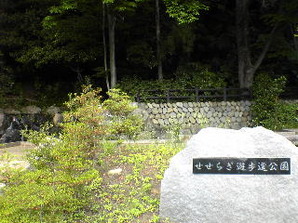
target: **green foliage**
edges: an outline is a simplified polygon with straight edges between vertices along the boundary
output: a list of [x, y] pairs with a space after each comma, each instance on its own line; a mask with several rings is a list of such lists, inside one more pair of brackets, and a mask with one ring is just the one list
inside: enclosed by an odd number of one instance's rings
[[164, 0], [164, 2], [167, 8], [167, 13], [168, 13], [170, 17], [174, 18], [181, 24], [186, 23], [190, 23], [195, 21], [198, 20], [198, 16], [200, 15], [200, 10], [206, 10], [209, 8], [201, 2], [196, 0], [190, 0], [186, 1], [178, 0]]
[[112, 89], [107, 93], [109, 98], [103, 102], [103, 108], [107, 111], [106, 116], [107, 121], [108, 119], [107, 127], [110, 137], [114, 137], [118, 138], [125, 135], [130, 138], [134, 138], [142, 130], [143, 124], [142, 118], [132, 112], [137, 108], [132, 103], [129, 97], [126, 93], [122, 92], [118, 89]]
[[[47, 130], [50, 126], [46, 127], [39, 132], [29, 131], [25, 136], [38, 147], [27, 156], [31, 166], [31, 170], [20, 171], [15, 173], [7, 172], [1, 178], [7, 185], [0, 200], [0, 216], [1, 222], [69, 222], [75, 222], [85, 218], [85, 212], [89, 210], [92, 200], [91, 193], [95, 187], [100, 187], [102, 179], [101, 174], [95, 167], [98, 162], [96, 157], [103, 157], [98, 154], [108, 151], [101, 146], [100, 140], [109, 137], [110, 131], [114, 126], [109, 124], [105, 119], [105, 114], [110, 111], [114, 116], [121, 115], [128, 115], [132, 110], [126, 95], [117, 90], [111, 93], [111, 98], [103, 105], [99, 96], [99, 89], [92, 90], [91, 86], [86, 86], [81, 94], [74, 94], [70, 95], [70, 99], [65, 105], [70, 109], [65, 114], [65, 123], [62, 124], [62, 131], [57, 139], [54, 135], [49, 134]], [[129, 119], [122, 120], [127, 125]], [[130, 129], [129, 134], [135, 133], [135, 131]], [[129, 125], [134, 125], [134, 123], [129, 123]], [[126, 129], [121, 133], [126, 133]]]
[[181, 150], [181, 145], [166, 143], [168, 144], [145, 145], [147, 146], [135, 145], [117, 146], [105, 159], [109, 161], [109, 166], [102, 167], [105, 172], [114, 167], [126, 167], [120, 175], [112, 175], [105, 178], [101, 186], [100, 190], [94, 191], [97, 198], [98, 206], [93, 207], [100, 213], [90, 217], [89, 222], [105, 222], [110, 223], [115, 222], [119, 223], [130, 222], [158, 222], [159, 194], [159, 182], [162, 178], [165, 170], [168, 167], [169, 159], [174, 155]]
[[103, 102], [101, 102], [101, 98], [99, 96], [100, 89], [91, 90], [91, 86], [86, 86], [83, 91], [82, 95], [74, 94], [70, 95], [70, 99], [65, 105], [70, 109], [70, 113], [65, 114], [66, 120], [70, 121], [74, 119], [76, 120], [83, 121], [88, 120], [89, 127], [92, 127], [91, 131], [95, 132], [97, 136], [102, 139], [107, 137], [111, 139], [112, 138], [127, 137], [132, 138], [136, 136], [142, 130], [143, 124], [142, 119], [137, 115], [133, 114], [133, 112], [136, 108], [132, 103], [126, 93], [122, 92], [118, 89], [111, 89], [108, 93], [109, 98]]
[[32, 170], [27, 170], [22, 172], [7, 179], [7, 187], [4, 194], [0, 202], [0, 214], [2, 222], [73, 222], [82, 218], [85, 209], [89, 206], [90, 196], [90, 191], [85, 187], [95, 180], [99, 181], [101, 179], [100, 174], [93, 166], [94, 152], [95, 154], [94, 132], [90, 130], [89, 120], [86, 119], [80, 122], [65, 123], [63, 130], [58, 139], [43, 131], [38, 133], [34, 132], [27, 134], [28, 139], [33, 141], [38, 147], [30, 153], [28, 159], [30, 162]]
[[[96, 4], [97, 2], [91, 0], [89, 1], [69, 1], [57, 0], [48, 5], [46, 9], [42, 11], [43, 15], [38, 18], [39, 22], [36, 28], [37, 37], [39, 41], [28, 41], [28, 42], [18, 56], [17, 61], [26, 64], [31, 63], [39, 68], [52, 63], [64, 63], [68, 65], [81, 64], [87, 62], [94, 61], [100, 50], [98, 41], [100, 33], [92, 31], [94, 26], [100, 26], [97, 18], [100, 4]], [[89, 23], [91, 19], [94, 23]]]
[[214, 88], [218, 88], [225, 87], [226, 83], [221, 73], [217, 73], [211, 72], [208, 66], [199, 64], [200, 63], [191, 63], [184, 66], [178, 68], [175, 74], [177, 80], [179, 84], [184, 86], [186, 88], [194, 88], [196, 87], [202, 89]]
[[277, 112], [276, 110], [277, 115], [276, 119], [278, 119], [278, 122], [282, 125], [278, 128], [280, 129], [285, 128], [298, 128], [298, 103], [284, 102], [282, 100], [277, 108]]
[[122, 116], [126, 115], [132, 112], [136, 107], [132, 105], [129, 97], [126, 93], [122, 92], [118, 89], [112, 89], [107, 93], [109, 97], [109, 98], [103, 102], [103, 107], [109, 110], [111, 114], [111, 115], [115, 115]]
[[142, 80], [136, 76], [133, 78], [123, 78], [117, 85], [118, 88], [125, 92], [132, 97], [136, 95], [137, 93], [141, 93], [143, 95], [150, 95], [144, 91], [148, 90], [155, 89], [161, 90], [174, 89], [172, 88], [180, 89], [181, 85], [180, 87], [175, 81], [171, 79], [157, 80]]
[[[46, 126], [39, 132], [30, 131], [26, 136], [30, 141], [35, 143], [38, 147], [27, 155], [31, 165], [30, 170], [18, 171], [1, 171], [1, 181], [7, 185], [0, 200], [0, 216], [1, 222], [21, 222], [28, 223], [47, 222], [51, 223], [62, 222], [130, 222], [136, 220], [136, 222], [158, 222], [159, 192], [159, 183], [171, 157], [181, 149], [181, 145], [175, 144], [159, 145], [123, 145], [106, 140], [109, 136], [111, 126], [106, 120], [105, 114], [116, 116], [127, 116], [133, 109], [127, 95], [116, 89], [109, 92], [110, 98], [102, 103], [100, 97], [98, 97], [99, 89], [93, 90], [90, 86], [86, 86], [81, 94], [72, 94], [66, 105], [70, 110], [64, 114], [66, 122], [62, 124], [62, 131], [58, 138], [48, 133], [50, 126]], [[123, 173], [119, 178], [105, 174], [110, 168], [126, 166]]]
[[[64, 113], [65, 123], [61, 124], [62, 130], [58, 138], [48, 133], [49, 126], [45, 126], [40, 132], [28, 131], [26, 137], [38, 147], [28, 154], [31, 169], [22, 171], [18, 170], [14, 171], [1, 169], [0, 179], [6, 186], [0, 200], [0, 218], [2, 223], [19, 222], [29, 223], [46, 222], [52, 223], [61, 222], [120, 222], [159, 222], [158, 212], [159, 204], [159, 183], [171, 157], [179, 151], [183, 145], [175, 143], [144, 145], [123, 145], [118, 142], [108, 141], [110, 130], [114, 126], [110, 125], [106, 115], [121, 116], [128, 116], [134, 108], [131, 104], [127, 95], [116, 89], [109, 92], [110, 98], [103, 103], [98, 95], [101, 89], [93, 89], [87, 85], [80, 94], [72, 94], [66, 105], [70, 111]], [[123, 166], [123, 174], [114, 176], [106, 174], [110, 169]]]
[[[137, 77], [133, 78], [125, 78], [116, 86], [125, 92], [132, 97], [136, 96], [138, 93], [141, 97], [154, 96], [165, 96], [165, 90], [172, 89], [180, 90], [176, 94], [183, 95], [189, 95], [191, 94], [184, 89], [192, 89], [197, 88], [201, 89], [220, 88], [225, 87], [226, 83], [223, 77], [219, 74], [210, 71], [207, 66], [196, 64], [191, 64], [186, 66], [178, 68], [177, 72], [175, 73], [176, 79], [152, 80], [142, 80]], [[148, 91], [149, 90], [157, 90], [157, 93]]]
[[103, 3], [106, 4], [111, 7], [112, 6], [114, 11], [123, 12], [127, 11], [131, 11], [135, 9], [138, 5], [138, 3], [139, 3], [145, 0], [136, 0], [132, 1], [122, 0], [118, 1], [120, 0], [114, 1], [116, 0], [103, 0]]
[[253, 89], [254, 104], [252, 105], [253, 125], [260, 125], [273, 130], [282, 129], [290, 125], [291, 126], [297, 124], [297, 105], [291, 105], [280, 101], [279, 96], [283, 91], [286, 83], [286, 78], [282, 76], [278, 78], [274, 79], [267, 74], [263, 74], [257, 75]]
[[[95, 67], [103, 67], [103, 30], [108, 34], [108, 27], [103, 24], [103, 2], [107, 13], [113, 13], [117, 19], [116, 30], [121, 36], [116, 35], [116, 52], [120, 53], [117, 57], [117, 69], [121, 74], [140, 74], [140, 80], [155, 75], [157, 63], [156, 52], [156, 26], [153, 15], [155, 10], [154, 1], [134, 0], [106, 0], [102, 1], [90, 0], [34, 0], [12, 1], [0, 1], [1, 15], [0, 26], [1, 32], [0, 45], [4, 56], [5, 68], [12, 70], [13, 75], [19, 79], [44, 75], [49, 80], [57, 77], [70, 80], [67, 76], [67, 71], [70, 67], [74, 70], [80, 71], [83, 76], [90, 72], [91, 76]], [[218, 2], [193, 0], [160, 0], [160, 18], [161, 34], [160, 38], [163, 70], [169, 77], [174, 79], [173, 73], [177, 65], [193, 61], [199, 61], [210, 65], [215, 70], [225, 69], [232, 74], [229, 78], [229, 83], [235, 86], [237, 79], [235, 73], [237, 62], [237, 52], [235, 44], [235, 26], [234, 22], [235, 10], [235, 3], [231, 1], [222, 1]], [[254, 31], [251, 37], [251, 52], [253, 56], [262, 49], [268, 40], [270, 31], [275, 25], [280, 24], [274, 35], [270, 49], [262, 66], [262, 70], [282, 73], [289, 76], [292, 80], [297, 81], [297, 51], [295, 45], [295, 36], [297, 36], [297, 1], [289, 0], [287, 1], [264, 1], [260, 4], [254, 4], [250, 6], [251, 17], [249, 25], [249, 29]], [[210, 10], [206, 13], [203, 3], [209, 6]], [[53, 71], [60, 74], [51, 77]], [[169, 19], [167, 15], [178, 20]]]

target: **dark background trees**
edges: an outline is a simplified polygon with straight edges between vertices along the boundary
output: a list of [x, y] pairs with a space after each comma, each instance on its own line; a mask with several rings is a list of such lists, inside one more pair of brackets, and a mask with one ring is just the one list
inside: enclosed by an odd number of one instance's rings
[[70, 1], [60, 0], [1, 0], [0, 5], [0, 84], [7, 87], [5, 91], [27, 91], [23, 88], [34, 88], [50, 94], [75, 90], [75, 86], [88, 82], [104, 88], [112, 87], [124, 78], [159, 79], [177, 78], [177, 71], [188, 69], [190, 64], [204, 65], [211, 71], [225, 78], [229, 87], [251, 87], [256, 73], [265, 72], [273, 76], [286, 75], [289, 81], [288, 86], [297, 86], [298, 78], [298, 52], [297, 39], [298, 5], [297, 1], [272, 0], [262, 1], [253, 0], [217, 1], [198, 2], [194, 0], [182, 1], [154, 0], [116, 1], [74, 0]]

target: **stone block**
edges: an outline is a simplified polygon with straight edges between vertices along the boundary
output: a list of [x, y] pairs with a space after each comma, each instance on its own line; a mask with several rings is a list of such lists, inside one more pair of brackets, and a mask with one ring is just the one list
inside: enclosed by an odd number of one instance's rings
[[6, 108], [5, 110], [4, 108], [4, 113], [10, 115], [19, 115], [22, 113], [20, 111], [13, 108]]
[[25, 114], [30, 114], [32, 115], [41, 113], [41, 108], [31, 105], [33, 106], [27, 106], [23, 108], [22, 109], [22, 113]]
[[189, 119], [190, 123], [194, 124], [195, 122], [196, 124], [196, 120], [191, 116]]
[[61, 109], [59, 107], [53, 106], [51, 106], [47, 108], [45, 112], [47, 113], [45, 114], [54, 115], [57, 113], [61, 113]]
[[183, 103], [182, 102], [178, 102], [177, 101], [176, 106], [182, 108], [183, 107]]
[[188, 102], [188, 106], [189, 108], [193, 108], [194, 106], [195, 105], [191, 102]]
[[[202, 130], [196, 135], [192, 137], [188, 143], [186, 148], [171, 159], [170, 165], [164, 175], [161, 185], [160, 216], [163, 218], [169, 218], [169, 222], [190, 223], [212, 223], [225, 222], [229, 223], [248, 222], [293, 223], [298, 222], [298, 186], [298, 150], [291, 142], [284, 137], [261, 127], [255, 128], [243, 128], [240, 130], [233, 130], [214, 128], [207, 128]], [[290, 159], [290, 163], [274, 165], [274, 162], [268, 163], [256, 162], [253, 168], [262, 174], [193, 174], [195, 168], [192, 161], [197, 158], [222, 158], [227, 159], [239, 158], [242, 160], [246, 160], [250, 158], [266, 158], [270, 159], [281, 158], [285, 158]], [[243, 171], [249, 171], [251, 167], [249, 163], [244, 164], [235, 162], [234, 166], [234, 170]], [[222, 163], [212, 165], [206, 164], [205, 168], [217, 168], [218, 172]], [[274, 167], [281, 172], [287, 170], [287, 174], [267, 174], [271, 171], [275, 171]], [[228, 166], [226, 166], [224, 171], [228, 171]]]
[[153, 108], [152, 111], [153, 114], [158, 114], [159, 112], [160, 111], [156, 108]]

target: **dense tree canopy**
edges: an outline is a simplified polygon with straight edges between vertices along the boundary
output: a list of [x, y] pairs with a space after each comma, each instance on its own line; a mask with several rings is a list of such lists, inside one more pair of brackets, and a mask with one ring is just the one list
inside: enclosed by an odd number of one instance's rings
[[0, 2], [0, 83], [3, 77], [9, 76], [17, 81], [28, 80], [38, 80], [42, 82], [46, 80], [50, 83], [63, 80], [73, 84], [77, 82], [91, 82], [102, 87], [113, 86], [121, 79], [138, 77], [142, 79], [175, 78], [177, 74], [177, 70], [181, 71], [190, 64], [199, 64], [208, 67], [212, 72], [219, 73], [224, 76], [229, 86], [251, 87], [256, 72], [266, 72], [274, 76], [285, 75], [290, 79], [290, 84], [294, 85], [298, 83], [298, 42], [297, 38], [298, 10], [298, 2], [294, 0], [267, 0], [263, 1], [251, 0], [220, 1], [174, 0], [106, 0], [100, 1], [86, 0], [4, 0]]

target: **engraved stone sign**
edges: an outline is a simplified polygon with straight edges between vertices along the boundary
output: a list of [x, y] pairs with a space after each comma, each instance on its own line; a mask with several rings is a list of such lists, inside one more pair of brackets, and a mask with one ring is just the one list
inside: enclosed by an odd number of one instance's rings
[[237, 158], [197, 158], [193, 160], [193, 173], [198, 174], [290, 174], [290, 169], [291, 163], [290, 158], [241, 158], [243, 159]]
[[161, 185], [160, 214], [161, 218], [168, 218], [173, 223], [215, 223], [226, 222], [230, 223], [247, 222], [293, 223], [298, 221], [298, 148], [284, 137], [262, 127], [255, 128], [243, 128], [239, 130], [212, 128], [203, 129], [190, 139], [185, 149], [172, 158], [169, 166], [164, 175]]

